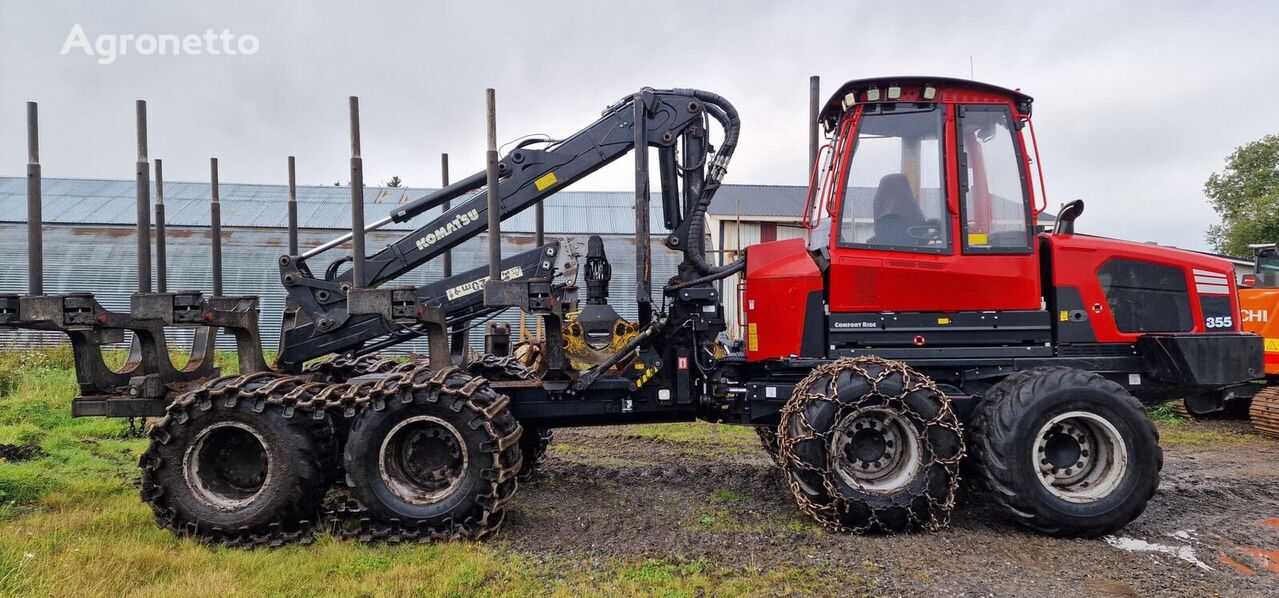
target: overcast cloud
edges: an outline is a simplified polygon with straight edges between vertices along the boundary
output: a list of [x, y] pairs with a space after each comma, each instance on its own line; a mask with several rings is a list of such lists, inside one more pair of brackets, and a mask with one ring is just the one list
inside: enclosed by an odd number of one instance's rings
[[[631, 2], [11, 2], [0, 3], [0, 175], [22, 176], [25, 162], [24, 100], [40, 101], [44, 174], [50, 177], [131, 178], [134, 169], [133, 99], [149, 100], [151, 156], [165, 159], [167, 180], [207, 180], [207, 157], [219, 156], [223, 181], [284, 183], [286, 154], [297, 155], [300, 183], [325, 184], [347, 180], [346, 96], [360, 95], [366, 182], [401, 176], [409, 186], [438, 183], [438, 153], [451, 152], [455, 175], [480, 169], [483, 158], [483, 88], [497, 88], [501, 140], [528, 133], [566, 135], [589, 123], [607, 104], [641, 86], [706, 88], [724, 95], [739, 107], [744, 133], [727, 180], [736, 183], [805, 184], [807, 76], [818, 73], [827, 93], [847, 79], [881, 75], [928, 74], [969, 77], [971, 64], [977, 79], [1025, 91], [1036, 98], [1035, 118], [1051, 204], [1081, 197], [1089, 202], [1079, 227], [1085, 232], [1204, 249], [1204, 230], [1217, 219], [1202, 196], [1202, 183], [1235, 146], [1279, 131], [1279, 4], [1274, 3], [888, 2]], [[256, 36], [261, 44], [254, 56], [123, 56], [107, 66], [77, 50], [63, 57], [59, 51], [76, 23], [92, 38], [105, 33], [200, 35], [209, 29]], [[632, 176], [628, 162], [603, 170], [577, 186], [583, 190], [627, 190]]]

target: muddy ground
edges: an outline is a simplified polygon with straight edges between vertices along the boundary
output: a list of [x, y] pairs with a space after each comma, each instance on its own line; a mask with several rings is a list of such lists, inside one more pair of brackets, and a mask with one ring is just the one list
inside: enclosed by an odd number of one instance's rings
[[963, 489], [950, 526], [940, 532], [885, 536], [853, 536], [827, 533], [806, 519], [796, 508], [778, 472], [749, 430], [709, 425], [626, 427], [558, 430], [544, 469], [522, 486], [496, 543], [537, 558], [599, 567], [613, 559], [643, 557], [707, 562], [734, 569], [788, 569], [820, 580], [821, 594], [859, 594], [1045, 596], [1057, 595], [1240, 596], [1279, 595], [1279, 442], [1254, 435], [1243, 422], [1201, 421], [1164, 430], [1166, 459], [1161, 487], [1144, 514], [1115, 537], [1095, 540], [1065, 540], [1042, 537], [1012, 526], [976, 491]]

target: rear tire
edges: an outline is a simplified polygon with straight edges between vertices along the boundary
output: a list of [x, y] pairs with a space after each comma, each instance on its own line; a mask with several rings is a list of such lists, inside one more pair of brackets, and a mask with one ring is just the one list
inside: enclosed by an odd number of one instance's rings
[[520, 427], [509, 411], [509, 398], [494, 391], [483, 378], [475, 378], [452, 367], [436, 374], [424, 369], [384, 403], [372, 403], [354, 418], [343, 456], [347, 483], [353, 495], [377, 520], [398, 523], [406, 528], [424, 528], [450, 536], [477, 538], [485, 536], [500, 527], [504, 507], [518, 487], [514, 476], [520, 467]]
[[142, 471], [141, 495], [155, 513], [159, 524], [175, 532], [211, 541], [240, 545], [273, 544], [291, 540], [310, 539], [306, 522], [318, 514], [325, 489], [326, 456], [332, 449], [332, 426], [327, 417], [313, 418], [310, 412], [294, 411], [253, 396], [277, 378], [271, 376], [228, 377], [179, 397], [150, 432], [151, 443], [139, 461]]
[[1156, 428], [1144, 413], [1141, 403], [1119, 385], [1097, 374], [1068, 368], [1050, 367], [1019, 372], [998, 383], [987, 394], [974, 419], [971, 443], [975, 462], [994, 499], [1004, 507], [1014, 521], [1033, 530], [1052, 536], [1095, 537], [1119, 530], [1141, 514], [1157, 488], [1163, 459]]
[[895, 531], [941, 528], [948, 522], [958, 484], [957, 466], [963, 454], [962, 431], [948, 400], [928, 378], [899, 363], [875, 357], [844, 358], [814, 369], [796, 388], [781, 415], [778, 436], [781, 465], [800, 508], [829, 529], [842, 532]]
[[[467, 372], [474, 376], [481, 376], [491, 381], [525, 381], [538, 379], [537, 373], [513, 355], [502, 357], [484, 353], [479, 359], [472, 361], [466, 365]], [[553, 430], [521, 424], [524, 429], [520, 442], [523, 464], [518, 474], [519, 479], [526, 480], [542, 465], [549, 446], [553, 439]]]

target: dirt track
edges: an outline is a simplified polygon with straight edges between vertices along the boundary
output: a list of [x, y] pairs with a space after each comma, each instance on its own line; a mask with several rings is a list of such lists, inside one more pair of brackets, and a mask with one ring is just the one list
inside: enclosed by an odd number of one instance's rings
[[798, 512], [776, 469], [750, 433], [709, 426], [692, 437], [637, 427], [559, 430], [543, 473], [521, 487], [498, 543], [539, 558], [558, 559], [589, 567], [624, 557], [703, 560], [730, 568], [801, 568], [818, 577], [831, 594], [1062, 595], [1279, 595], [1279, 443], [1253, 436], [1242, 422], [1209, 421], [1187, 424], [1177, 429], [1178, 440], [1165, 443], [1166, 460], [1161, 487], [1143, 516], [1109, 540], [1058, 540], [1030, 534], [1008, 524], [977, 492], [964, 490], [949, 528], [936, 533], [889, 536], [847, 536], [823, 532]]

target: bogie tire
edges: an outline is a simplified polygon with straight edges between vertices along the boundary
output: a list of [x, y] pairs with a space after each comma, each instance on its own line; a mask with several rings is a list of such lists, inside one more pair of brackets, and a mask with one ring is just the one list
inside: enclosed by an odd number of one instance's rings
[[[519, 441], [521, 429], [510, 412], [508, 397], [496, 393], [484, 380], [456, 371], [444, 377], [444, 382], [415, 389], [407, 385], [381, 405], [368, 405], [353, 421], [343, 454], [348, 487], [354, 496], [375, 518], [416, 527], [425, 527], [467, 537], [482, 537], [497, 528], [502, 519], [502, 508], [516, 490], [515, 474], [521, 463]], [[406, 470], [395, 469], [397, 437], [413, 432], [409, 426], [420, 426], [446, 445], [452, 455], [463, 455], [434, 470], [449, 483], [443, 487], [418, 485]], [[412, 493], [420, 491], [423, 495], [415, 500]], [[427, 445], [437, 450], [442, 444]]]
[[[156, 514], [159, 524], [174, 531], [217, 541], [246, 542], [282, 531], [293, 531], [302, 520], [314, 520], [326, 491], [324, 453], [330, 450], [331, 425], [326, 419], [316, 420], [300, 412], [288, 414], [279, 405], [255, 405], [253, 401], [217, 396], [190, 404], [170, 406], [169, 413], [152, 429], [150, 446], [140, 459], [142, 471], [141, 494]], [[227, 469], [233, 457], [243, 459], [248, 468]], [[244, 480], [261, 480], [255, 493]], [[226, 484], [227, 476], [241, 481], [239, 486]]]
[[[521, 362], [513, 355], [501, 357], [490, 354], [484, 354], [466, 365], [467, 372], [474, 376], [481, 376], [491, 381], [499, 382], [536, 380], [538, 376], [536, 372]], [[553, 439], [553, 429], [522, 424], [524, 429], [520, 442], [523, 464], [517, 476], [522, 480], [528, 480], [542, 464], [549, 446]]]
[[765, 425], [763, 426], [756, 426], [755, 430], [761, 442], [761, 446], [773, 462], [779, 465], [781, 464], [779, 453], [777, 426]]
[[[974, 450], [974, 460], [989, 491], [1017, 523], [1044, 534], [1069, 537], [1096, 537], [1118, 530], [1140, 515], [1158, 487], [1163, 458], [1155, 426], [1145, 415], [1141, 404], [1120, 385], [1094, 373], [1064, 367], [1036, 368], [1009, 376], [992, 388], [975, 416], [970, 443]], [[1040, 465], [1050, 466], [1040, 458], [1041, 434], [1060, 418], [1080, 422], [1093, 430], [1087, 435], [1098, 465], [1088, 464], [1089, 471], [1104, 466], [1084, 478], [1100, 480], [1091, 490], [1075, 482], [1049, 490], [1050, 483], [1041, 480]], [[1102, 460], [1102, 445], [1114, 445], [1105, 452], [1113, 457]]]
[[543, 463], [549, 446], [553, 439], [553, 430], [528, 426], [523, 426], [523, 431], [519, 443], [522, 459], [522, 465], [517, 475], [522, 480], [528, 480]]
[[[964, 452], [961, 427], [945, 396], [928, 379], [900, 363], [872, 357], [846, 358], [816, 369], [798, 387], [782, 413], [778, 436], [780, 463], [801, 509], [831, 530], [848, 532], [891, 532], [941, 528], [948, 522], [958, 483], [958, 463]], [[895, 420], [903, 425], [898, 438], [900, 449], [915, 462], [900, 480], [881, 488], [838, 472], [842, 458], [831, 448], [833, 432], [859, 413], [896, 413]]]

